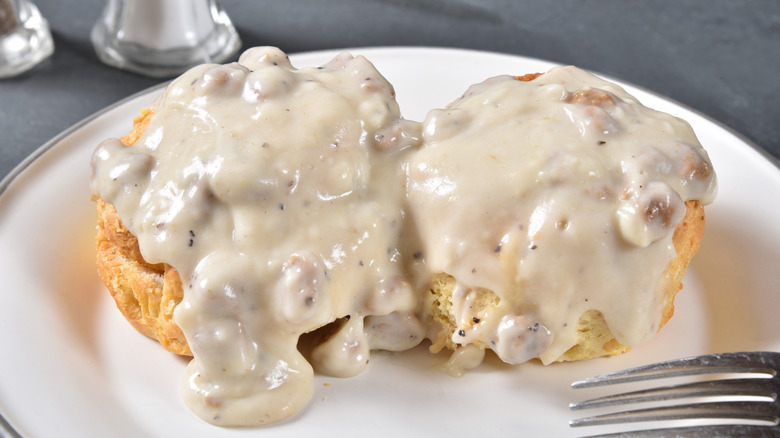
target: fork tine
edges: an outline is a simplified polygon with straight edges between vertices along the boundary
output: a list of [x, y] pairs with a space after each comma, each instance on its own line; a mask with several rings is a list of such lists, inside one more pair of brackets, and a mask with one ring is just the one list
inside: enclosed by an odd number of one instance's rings
[[606, 434], [592, 435], [584, 438], [668, 438], [672, 437], [679, 438], [763, 438], [777, 437], [776, 432], [772, 427], [753, 425], [704, 425], [702, 426], [696, 426], [665, 428], [633, 431]]
[[577, 381], [571, 384], [573, 388], [586, 388], [613, 384], [662, 378], [700, 374], [737, 373], [761, 373], [773, 376], [777, 375], [776, 369], [780, 366], [780, 354], [768, 352], [759, 354], [748, 352], [715, 354], [679, 359], [647, 365], [597, 376]]
[[618, 405], [697, 397], [722, 396], [754, 396], [776, 398], [778, 385], [779, 384], [758, 378], [713, 380], [666, 386], [610, 395], [582, 401], [569, 404], [571, 410], [578, 410]]
[[571, 420], [569, 424], [573, 427], [590, 426], [621, 423], [628, 423], [648, 421], [658, 421], [688, 419], [741, 419], [763, 421], [775, 424], [779, 423], [776, 403], [749, 401], [734, 401], [732, 402], [712, 402], [658, 407], [606, 414]]

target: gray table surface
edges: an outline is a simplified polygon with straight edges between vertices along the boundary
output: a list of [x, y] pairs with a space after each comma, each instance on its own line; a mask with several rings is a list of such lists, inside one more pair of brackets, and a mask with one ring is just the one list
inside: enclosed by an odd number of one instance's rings
[[[224, 5], [237, 27], [245, 48], [258, 45], [276, 45], [288, 53], [359, 46], [437, 46], [466, 48], [525, 55], [590, 69], [660, 93], [694, 109], [731, 128], [778, 159], [780, 155], [780, 0], [452, 0], [224, 0]], [[88, 36], [106, 0], [34, 0], [52, 27], [56, 54], [32, 71], [17, 78], [0, 81], [0, 178], [6, 177], [22, 160], [59, 133], [114, 102], [162, 81], [106, 67], [97, 59]]]
[[[780, 0], [678, 0], [658, 1], [636, 0], [563, 0], [559, 1], [497, 0], [314, 0], [256, 1], [224, 0], [224, 5], [240, 33], [244, 48], [259, 45], [275, 45], [290, 53], [313, 50], [365, 46], [447, 46], [519, 54], [587, 68], [660, 93], [711, 117], [778, 158], [780, 153]], [[68, 127], [120, 99], [162, 81], [114, 69], [99, 63], [89, 39], [89, 32], [104, 6], [105, 0], [35, 0], [40, 10], [50, 23], [56, 47], [55, 55], [32, 71], [17, 78], [0, 81], [0, 178], [4, 177], [34, 150]]]

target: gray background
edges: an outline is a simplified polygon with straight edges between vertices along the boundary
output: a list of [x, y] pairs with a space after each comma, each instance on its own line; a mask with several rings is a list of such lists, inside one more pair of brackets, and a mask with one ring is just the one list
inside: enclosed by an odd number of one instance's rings
[[[245, 48], [257, 45], [276, 45], [288, 53], [345, 47], [409, 45], [459, 47], [526, 55], [587, 68], [660, 93], [705, 114], [744, 136], [776, 157], [780, 157], [780, 13], [780, 0], [735, 1], [731, 0], [570, 0], [566, 1], [458, 0], [224, 0], [224, 5], [240, 33]], [[99, 63], [89, 40], [89, 32], [105, 4], [104, 0], [35, 0], [36, 4], [50, 23], [56, 47], [53, 57], [22, 77], [0, 81], [0, 178], [6, 176], [19, 162], [52, 137], [91, 114], [120, 99], [162, 81], [112, 69]]]
[[[780, 159], [780, 0], [382, 0], [224, 0], [224, 5], [237, 27], [246, 48], [257, 45], [275, 45], [290, 53], [313, 50], [365, 46], [439, 46], [469, 48], [531, 56], [590, 69], [660, 93], [711, 117]], [[88, 36], [106, 0], [34, 0], [52, 27], [56, 50], [54, 56], [24, 76], [0, 81], [0, 179], [6, 176], [23, 159], [60, 132], [114, 102], [162, 81], [112, 69], [98, 62]]]

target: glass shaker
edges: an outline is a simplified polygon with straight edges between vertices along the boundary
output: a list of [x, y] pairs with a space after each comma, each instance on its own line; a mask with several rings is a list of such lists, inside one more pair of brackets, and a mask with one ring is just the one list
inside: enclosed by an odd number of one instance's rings
[[232, 56], [242, 45], [237, 32], [222, 6], [220, 0], [108, 0], [102, 15], [92, 29], [91, 40], [100, 59], [108, 65], [153, 77], [169, 77], [177, 75], [196, 65], [204, 63], [222, 63]]
[[48, 24], [34, 4], [27, 0], [0, 0], [0, 78], [12, 77], [30, 69], [48, 57], [53, 53], [54, 47]]

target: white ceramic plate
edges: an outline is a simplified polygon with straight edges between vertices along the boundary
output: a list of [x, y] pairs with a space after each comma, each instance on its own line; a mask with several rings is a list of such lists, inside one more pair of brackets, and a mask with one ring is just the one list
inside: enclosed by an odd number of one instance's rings
[[[262, 429], [218, 429], [199, 420], [180, 401], [178, 388], [185, 361], [166, 353], [159, 346], [134, 331], [118, 313], [96, 274], [93, 261], [94, 208], [88, 187], [89, 157], [99, 141], [128, 132], [133, 117], [161, 91], [159, 87], [124, 100], [62, 134], [44, 146], [0, 185], [0, 304], [0, 413], [21, 436], [35, 438], [68, 436], [123, 437], [235, 437], [367, 436], [573, 436], [610, 429], [572, 430], [567, 422], [576, 416], [568, 410], [568, 402], [596, 394], [568, 389], [572, 380], [643, 363], [703, 353], [759, 349], [780, 350], [780, 302], [778, 261], [780, 257], [780, 170], [765, 155], [716, 123], [661, 97], [629, 86], [625, 87], [645, 104], [689, 120], [708, 150], [719, 177], [720, 193], [715, 203], [707, 209], [707, 226], [702, 247], [685, 277], [685, 288], [678, 297], [676, 317], [653, 339], [625, 356], [544, 367], [534, 362], [510, 368], [492, 360], [462, 378], [452, 378], [435, 369], [444, 357], [430, 355], [423, 349], [400, 354], [373, 354], [372, 366], [362, 375], [349, 379], [317, 377], [315, 395], [305, 410], [288, 422]], [[430, 108], [443, 106], [458, 96], [471, 84], [497, 74], [545, 71], [554, 64], [529, 58], [470, 51], [422, 48], [351, 49], [368, 57], [395, 86], [405, 117], [419, 121]], [[291, 56], [297, 67], [322, 65], [337, 52], [318, 52]]]

